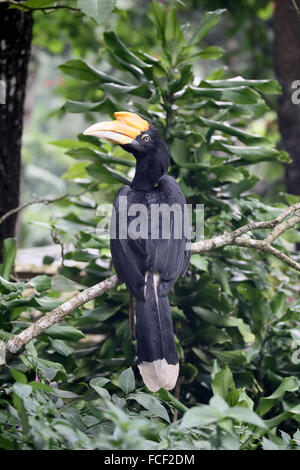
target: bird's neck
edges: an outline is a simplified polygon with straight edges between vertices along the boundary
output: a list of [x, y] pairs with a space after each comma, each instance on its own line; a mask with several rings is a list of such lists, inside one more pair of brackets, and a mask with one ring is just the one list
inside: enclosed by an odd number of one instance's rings
[[136, 167], [136, 171], [131, 185], [134, 190], [140, 190], [147, 191], [152, 189], [158, 181], [161, 175], [158, 174], [156, 175], [157, 172], [153, 171], [150, 166], [150, 162], [148, 158], [143, 158], [145, 159], [137, 160]]
[[151, 155], [138, 159], [137, 159], [135, 176], [134, 177], [131, 186], [134, 190], [139, 190], [148, 191], [154, 188], [157, 184], [159, 180], [163, 175], [167, 173], [169, 164], [169, 154], [163, 155], [158, 154], [156, 155]]

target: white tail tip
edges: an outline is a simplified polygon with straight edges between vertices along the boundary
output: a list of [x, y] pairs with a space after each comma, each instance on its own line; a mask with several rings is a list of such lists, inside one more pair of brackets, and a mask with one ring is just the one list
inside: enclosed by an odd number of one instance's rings
[[148, 389], [153, 392], [157, 392], [161, 388], [168, 390], [172, 390], [176, 384], [179, 372], [179, 364], [168, 364], [166, 359], [161, 359], [151, 362], [143, 362], [140, 364], [138, 366], [144, 382]]

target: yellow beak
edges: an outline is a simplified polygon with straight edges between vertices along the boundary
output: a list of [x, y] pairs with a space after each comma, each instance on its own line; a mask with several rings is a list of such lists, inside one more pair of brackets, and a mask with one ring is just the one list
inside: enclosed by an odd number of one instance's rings
[[85, 135], [89, 135], [108, 140], [116, 144], [123, 145], [131, 143], [141, 132], [149, 129], [149, 123], [136, 114], [124, 111], [114, 113], [116, 121], [103, 122], [97, 123], [86, 129], [83, 133]]

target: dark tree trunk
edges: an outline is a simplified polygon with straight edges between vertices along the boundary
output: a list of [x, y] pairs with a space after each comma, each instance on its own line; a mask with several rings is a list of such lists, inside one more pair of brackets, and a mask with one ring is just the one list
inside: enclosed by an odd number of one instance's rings
[[[300, 18], [294, 6], [290, 0], [276, 0], [276, 4], [274, 21], [276, 52], [276, 69], [277, 77], [283, 89], [283, 93], [279, 100], [278, 115], [283, 147], [289, 154], [293, 162], [286, 166], [286, 179], [287, 191], [292, 194], [300, 195], [300, 104], [293, 104], [292, 99], [292, 94], [296, 91], [292, 87], [292, 83], [296, 80], [300, 80]], [[298, 1], [300, 7], [300, 2]]]
[[[8, 9], [7, 3], [0, 3], [0, 80], [4, 81], [6, 86], [6, 104], [0, 104], [0, 216], [19, 205], [20, 162], [21, 142], [23, 123], [23, 114], [27, 73], [32, 35], [32, 15], [16, 9]], [[2, 245], [4, 238], [15, 236], [16, 217], [12, 216], [0, 225], [0, 260], [2, 251]]]

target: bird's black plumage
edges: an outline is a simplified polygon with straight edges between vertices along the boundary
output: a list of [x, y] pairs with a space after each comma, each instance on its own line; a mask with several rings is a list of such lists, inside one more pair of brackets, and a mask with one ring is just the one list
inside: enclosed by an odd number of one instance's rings
[[[172, 321], [168, 297], [168, 293], [180, 275], [184, 275], [188, 266], [190, 255], [188, 244], [189, 236], [184, 234], [184, 206], [186, 201], [175, 179], [166, 174], [169, 166], [169, 153], [166, 145], [157, 131], [151, 125], [148, 130], [141, 133], [130, 143], [123, 146], [125, 150], [133, 154], [136, 159], [136, 173], [131, 185], [121, 188], [115, 199], [114, 205], [115, 213], [114, 236], [110, 242], [113, 265], [119, 278], [124, 281], [129, 291], [136, 299], [136, 323], [138, 364], [145, 383], [151, 390], [155, 391], [162, 387], [168, 389], [174, 388], [178, 374], [178, 359], [175, 345]], [[170, 235], [169, 239], [163, 239], [162, 230], [162, 219], [160, 215], [157, 240], [151, 237], [151, 206], [164, 204], [170, 207], [176, 204], [182, 215], [182, 238], [175, 237], [174, 214], [171, 213], [169, 221]], [[129, 213], [126, 217], [125, 226], [128, 228], [135, 217], [130, 215], [130, 208], [135, 204], [141, 204], [147, 209], [148, 225], [148, 239], [140, 238], [132, 239], [127, 230], [126, 237], [120, 238], [120, 214], [125, 199]], [[144, 227], [139, 227], [142, 232]]]

